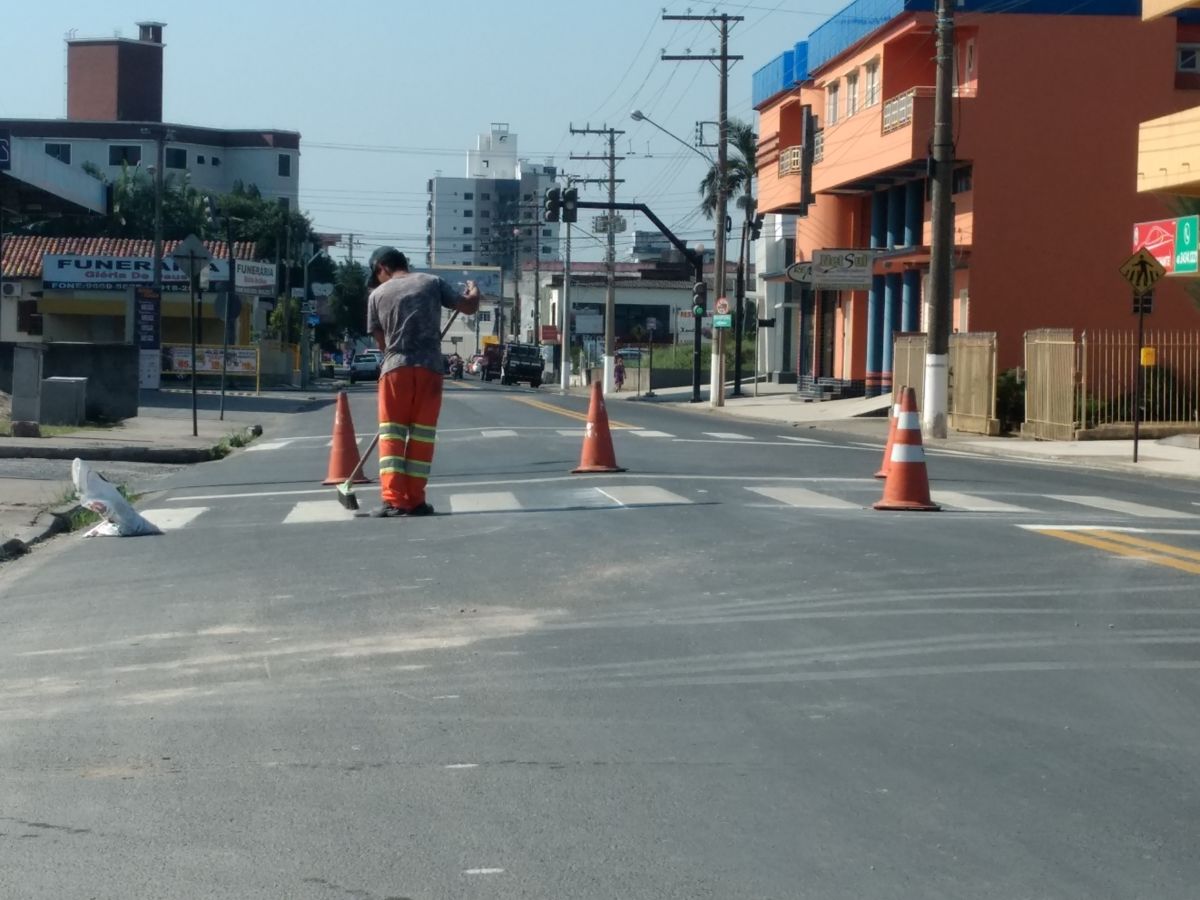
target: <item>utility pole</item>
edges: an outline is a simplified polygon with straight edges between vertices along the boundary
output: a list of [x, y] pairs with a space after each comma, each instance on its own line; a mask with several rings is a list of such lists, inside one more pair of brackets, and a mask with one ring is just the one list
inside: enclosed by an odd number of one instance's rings
[[616, 185], [625, 180], [616, 178], [616, 163], [626, 158], [616, 156], [615, 149], [616, 137], [626, 132], [608, 127], [593, 129], [588, 125], [581, 129], [570, 126], [570, 134], [575, 135], [600, 134], [608, 137], [608, 153], [604, 156], [570, 155], [571, 160], [602, 160], [608, 162], [608, 179], [579, 179], [577, 183], [607, 183], [609, 207], [607, 221], [605, 328], [604, 360], [604, 393], [608, 394], [614, 387], [613, 377], [615, 357], [615, 264], [616, 260], [615, 239], [615, 219]]
[[350, 233], [348, 237], [348, 260], [349, 264], [354, 264], [354, 258], [355, 236], [356, 234]]
[[[743, 56], [731, 56], [728, 52], [728, 37], [731, 24], [743, 21], [744, 17], [725, 14], [715, 15], [662, 15], [663, 21], [707, 21], [717, 26], [720, 34], [720, 54], [661, 55], [663, 61], [706, 61], [716, 63], [719, 74], [719, 89], [716, 228], [714, 279], [714, 292], [716, 300], [726, 295], [726, 224], [728, 200], [727, 166], [728, 162], [728, 76], [730, 63], [741, 60]], [[714, 329], [710, 375], [710, 403], [713, 408], [724, 406], [724, 330]]]
[[[562, 290], [560, 297], [558, 316], [560, 351], [560, 390], [565, 395], [569, 390], [570, 380], [570, 343], [569, 339], [570, 321], [571, 255], [571, 221], [563, 222], [566, 230]], [[570, 191], [576, 180], [569, 174], [566, 179], [566, 191]]]
[[163, 253], [163, 208], [165, 153], [165, 130], [159, 129], [156, 138], [156, 152], [154, 226], [153, 271], [154, 282], [153, 286], [155, 291], [161, 292], [162, 288]]
[[541, 346], [540, 318], [540, 280], [541, 232], [541, 207], [536, 195], [533, 212], [534, 256], [534, 277], [533, 310], [534, 346]]
[[953, 279], [954, 236], [952, 182], [955, 150], [952, 123], [953, 95], [953, 60], [954, 32], [952, 0], [937, 0], [936, 25], [937, 40], [934, 132], [932, 141], [933, 163], [930, 281], [931, 305], [928, 326], [928, 344], [925, 364], [922, 424], [927, 436], [947, 437], [949, 336], [952, 321], [951, 310]]

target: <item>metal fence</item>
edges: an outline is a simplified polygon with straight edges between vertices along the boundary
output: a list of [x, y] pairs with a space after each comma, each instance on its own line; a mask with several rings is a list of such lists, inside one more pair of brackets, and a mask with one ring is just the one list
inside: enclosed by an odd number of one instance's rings
[[[1142, 422], [1169, 425], [1195, 425], [1200, 422], [1200, 332], [1146, 332], [1142, 346], [1154, 349], [1154, 365], [1141, 367], [1136, 332], [1105, 332], [1082, 333], [1077, 355], [1080, 381], [1075, 418], [1081, 428], [1088, 429], [1132, 422], [1135, 404], [1140, 405]], [[1140, 366], [1145, 373], [1140, 398], [1137, 389], [1137, 373]]]
[[927, 342], [925, 333], [902, 333], [894, 335], [893, 371], [893, 388], [898, 391], [901, 387], [911, 387], [915, 389], [918, 409], [923, 409], [924, 372]]
[[1022, 432], [1023, 437], [1050, 440], [1073, 440], [1076, 428], [1076, 384], [1077, 380], [1075, 335], [1073, 329], [1039, 329], [1025, 333], [1026, 411]]
[[[950, 336], [949, 363], [948, 425], [958, 431], [995, 435], [999, 433], [999, 421], [996, 415], [996, 335], [992, 333], [958, 333]], [[924, 376], [927, 341], [925, 333], [902, 333], [894, 336], [893, 371], [893, 385], [895, 389], [907, 386], [915, 390], [919, 409], [923, 407]]]
[[999, 435], [1000, 424], [996, 414], [997, 356], [997, 339], [995, 333], [978, 332], [953, 334], [949, 342], [949, 426], [955, 430], [990, 435]]

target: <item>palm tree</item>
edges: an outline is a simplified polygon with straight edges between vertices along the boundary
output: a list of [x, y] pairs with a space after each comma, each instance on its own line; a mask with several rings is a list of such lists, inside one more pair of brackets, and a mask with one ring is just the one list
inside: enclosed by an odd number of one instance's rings
[[[729, 119], [727, 133], [727, 143], [732, 151], [726, 163], [726, 186], [727, 196], [742, 191], [742, 196], [737, 199], [737, 207], [747, 210], [747, 217], [753, 216], [753, 182], [756, 176], [756, 160], [757, 136], [748, 123], [735, 119]], [[713, 165], [700, 183], [701, 208], [706, 218], [711, 220], [715, 214], [717, 206], [717, 189], [719, 178], [717, 167]]]

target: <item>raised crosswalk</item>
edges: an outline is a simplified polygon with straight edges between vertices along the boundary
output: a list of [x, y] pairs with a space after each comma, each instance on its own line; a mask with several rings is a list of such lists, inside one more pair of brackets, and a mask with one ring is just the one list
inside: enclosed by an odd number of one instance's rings
[[[699, 503], [821, 515], [880, 515], [869, 508], [878, 495], [878, 482], [871, 479], [742, 479], [729, 476], [662, 477], [659, 484], [625, 479], [592, 483], [559, 478], [473, 485], [469, 483], [430, 485], [430, 499], [440, 511], [460, 515], [550, 512], [572, 510], [683, 508]], [[945, 512], [961, 521], [998, 518], [1015, 523], [1043, 522], [1062, 527], [1093, 527], [1093, 523], [1147, 522], [1154, 520], [1198, 520], [1200, 513], [1182, 500], [1178, 509], [1151, 506], [1117, 498], [1060, 494], [1022, 494], [1015, 498], [945, 490], [932, 493]], [[253, 499], [255, 519], [288, 526], [334, 525], [356, 518], [339, 504], [327, 489], [271, 493], [199, 494], [166, 498], [161, 505], [143, 510], [143, 515], [165, 532], [243, 521], [245, 507], [235, 514], [221, 501]], [[359, 499], [366, 505], [376, 502], [369, 491]]]

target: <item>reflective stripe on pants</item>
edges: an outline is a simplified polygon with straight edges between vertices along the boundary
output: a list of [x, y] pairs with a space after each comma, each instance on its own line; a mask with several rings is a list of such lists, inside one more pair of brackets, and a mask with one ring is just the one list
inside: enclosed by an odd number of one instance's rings
[[382, 499], [387, 504], [408, 510], [425, 502], [425, 486], [430, 473], [436, 439], [436, 428], [442, 401], [443, 376], [426, 368], [409, 366], [392, 369], [380, 378], [378, 387], [380, 475]]

